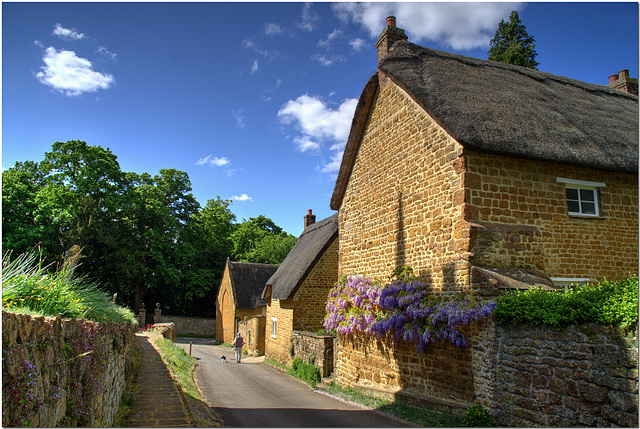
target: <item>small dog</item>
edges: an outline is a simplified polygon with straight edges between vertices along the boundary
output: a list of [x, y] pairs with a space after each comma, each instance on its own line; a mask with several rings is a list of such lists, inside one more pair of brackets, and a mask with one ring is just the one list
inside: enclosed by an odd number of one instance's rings
[[222, 363], [227, 363], [226, 357], [223, 355], [221, 358]]

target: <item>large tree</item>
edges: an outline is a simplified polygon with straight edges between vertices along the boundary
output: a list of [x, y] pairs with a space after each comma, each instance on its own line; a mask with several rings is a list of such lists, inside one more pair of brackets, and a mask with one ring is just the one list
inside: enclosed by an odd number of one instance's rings
[[235, 261], [274, 264], [280, 264], [284, 259], [292, 248], [296, 241], [295, 237], [285, 232], [270, 219], [261, 215], [260, 216], [246, 220], [239, 224], [236, 230], [233, 234], [234, 246], [233, 257]]
[[539, 63], [535, 61], [537, 54], [535, 50], [535, 39], [527, 33], [526, 28], [521, 22], [518, 11], [512, 11], [508, 22], [501, 20], [493, 39], [490, 42], [490, 48], [488, 52], [488, 59], [530, 68], [536, 70]]
[[43, 255], [47, 256], [53, 261], [50, 256], [61, 252], [62, 248], [58, 238], [58, 226], [50, 216], [43, 215], [43, 207], [39, 206], [38, 196], [44, 189], [46, 185], [46, 175], [40, 170], [38, 162], [26, 161], [19, 162], [2, 173], [2, 245], [3, 251], [11, 251], [16, 255], [30, 251], [34, 246], [38, 245]]

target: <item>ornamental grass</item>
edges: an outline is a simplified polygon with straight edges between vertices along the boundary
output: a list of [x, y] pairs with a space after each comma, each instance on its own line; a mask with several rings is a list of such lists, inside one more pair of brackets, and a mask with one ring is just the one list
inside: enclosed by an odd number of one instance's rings
[[39, 316], [84, 319], [99, 322], [136, 323], [136, 318], [130, 309], [114, 304], [111, 299], [97, 284], [85, 276], [78, 276], [71, 265], [67, 263], [60, 265], [57, 270], [52, 270], [50, 266], [43, 266], [42, 261], [34, 251], [22, 254], [11, 261], [11, 252], [6, 252], [2, 259], [2, 309], [16, 313], [22, 313]]

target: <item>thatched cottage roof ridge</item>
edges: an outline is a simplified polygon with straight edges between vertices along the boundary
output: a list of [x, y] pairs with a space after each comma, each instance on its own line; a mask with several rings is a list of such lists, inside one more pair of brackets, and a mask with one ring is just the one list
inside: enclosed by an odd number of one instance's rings
[[403, 41], [397, 42], [378, 67], [413, 96], [416, 101], [459, 143], [478, 149], [516, 156], [569, 163], [630, 172], [638, 172], [638, 97], [621, 91], [552, 74], [494, 61], [483, 60], [437, 51]]
[[[300, 286], [308, 274], [327, 249], [338, 236], [338, 212], [307, 227], [298, 238], [296, 243], [278, 269], [265, 284], [271, 285], [271, 299], [286, 299], [293, 295]], [[261, 295], [265, 298], [266, 288]]]
[[[404, 90], [450, 135], [464, 147], [512, 156], [551, 161], [632, 173], [638, 173], [638, 97], [625, 92], [544, 72], [494, 61], [477, 59], [430, 49], [405, 41], [398, 41], [379, 63], [379, 71]], [[371, 106], [379, 85], [377, 72], [365, 87], [357, 107], [331, 202], [331, 208], [337, 210], [341, 202]]]
[[236, 262], [227, 260], [231, 284], [236, 298], [236, 308], [241, 309], [251, 309], [267, 305], [266, 302], [261, 296], [262, 291], [267, 281], [278, 269], [278, 265], [242, 262]]

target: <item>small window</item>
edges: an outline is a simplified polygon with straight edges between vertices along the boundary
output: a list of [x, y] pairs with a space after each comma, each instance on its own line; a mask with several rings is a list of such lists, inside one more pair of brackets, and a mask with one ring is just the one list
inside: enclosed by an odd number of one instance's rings
[[272, 329], [271, 336], [272, 338], [276, 338], [277, 328], [277, 319], [272, 317]]
[[564, 183], [565, 185], [567, 206], [569, 215], [578, 216], [601, 216], [599, 200], [599, 189], [606, 185], [600, 182], [593, 182], [581, 181], [570, 179], [557, 178], [557, 182]]

